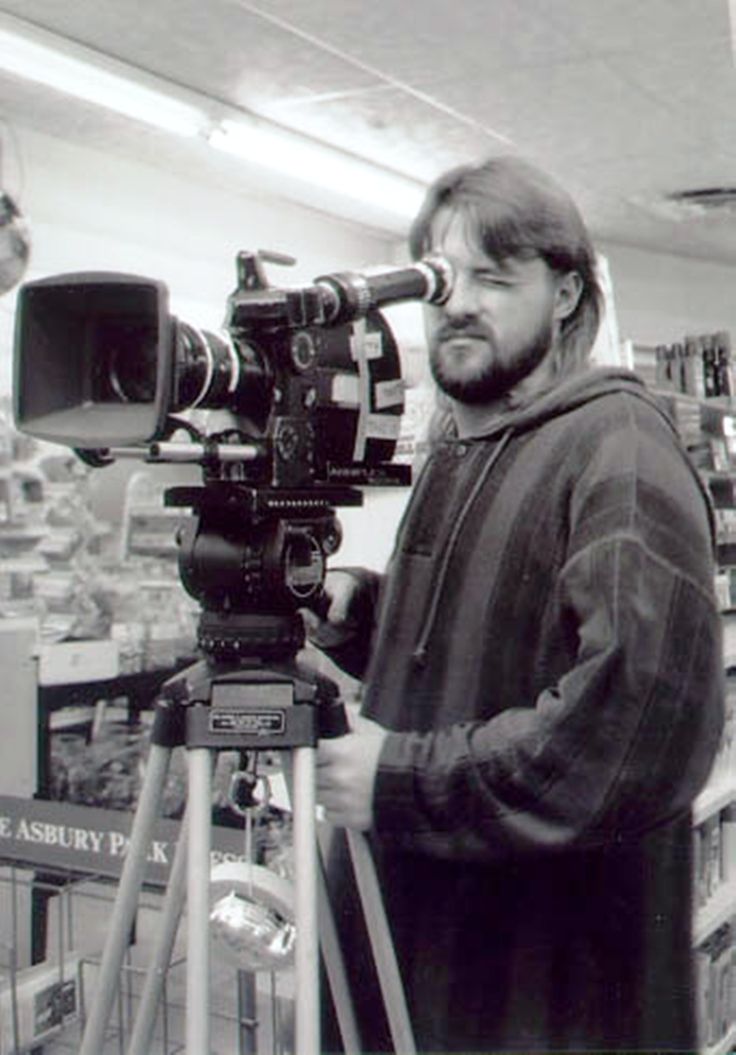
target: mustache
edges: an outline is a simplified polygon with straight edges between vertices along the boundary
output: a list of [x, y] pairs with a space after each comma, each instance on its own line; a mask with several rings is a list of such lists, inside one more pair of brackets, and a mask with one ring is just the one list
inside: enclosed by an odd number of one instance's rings
[[442, 342], [460, 337], [477, 338], [493, 342], [494, 336], [491, 330], [477, 320], [471, 319], [463, 319], [455, 322], [447, 321], [442, 324], [435, 333], [435, 340]]

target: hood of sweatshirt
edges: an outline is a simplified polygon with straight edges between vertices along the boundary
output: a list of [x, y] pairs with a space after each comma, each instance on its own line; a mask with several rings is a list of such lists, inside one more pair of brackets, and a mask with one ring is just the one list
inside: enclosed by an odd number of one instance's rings
[[[553, 388], [530, 397], [525, 403], [521, 403], [502, 414], [477, 439], [503, 438], [504, 443], [513, 436], [537, 427], [546, 421], [563, 415], [582, 405], [613, 393], [625, 392], [649, 405], [669, 428], [680, 445], [682, 440], [677, 426], [660, 395], [652, 393], [637, 375], [623, 368], [591, 367], [585, 371], [570, 377]], [[709, 490], [682, 446], [687, 462], [702, 494], [707, 508], [714, 548], [716, 541], [716, 526], [712, 500]]]
[[496, 440], [496, 446], [459, 513], [438, 569], [425, 623], [418, 640], [415, 657], [420, 659], [423, 654], [436, 617], [450, 560], [462, 526], [474, 503], [478, 493], [513, 438], [584, 405], [614, 393], [627, 393], [649, 405], [661, 418], [671, 431], [674, 439], [682, 448], [684, 458], [703, 497], [709, 522], [712, 546], [715, 554], [716, 538], [716, 526], [712, 500], [709, 492], [682, 444], [677, 427], [660, 398], [647, 389], [643, 381], [630, 371], [618, 368], [591, 368], [568, 379], [549, 390], [532, 396], [525, 404], [520, 404], [502, 414], [483, 432], [474, 437], [475, 441]]
[[582, 405], [615, 392], [627, 392], [651, 406], [669, 426], [674, 435], [678, 435], [676, 426], [659, 397], [648, 390], [642, 380], [632, 372], [621, 368], [592, 367], [584, 372], [575, 375], [558, 384], [554, 388], [531, 396], [526, 402], [520, 403], [502, 414], [476, 438], [493, 438], [506, 433], [517, 434], [538, 426], [547, 420], [560, 416]]

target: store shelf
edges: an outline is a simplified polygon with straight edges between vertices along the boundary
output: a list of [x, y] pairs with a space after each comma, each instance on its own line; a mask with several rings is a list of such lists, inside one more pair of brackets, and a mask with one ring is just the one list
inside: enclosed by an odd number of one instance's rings
[[736, 880], [732, 880], [718, 889], [704, 906], [696, 910], [693, 928], [693, 941], [696, 946], [701, 944], [723, 924], [730, 920], [736, 913]]
[[685, 405], [700, 408], [707, 418], [709, 412], [720, 417], [731, 415], [736, 416], [736, 398], [727, 396], [699, 397], [672, 389], [662, 388], [651, 386], [650, 391], [657, 397], [664, 400], [672, 400]]
[[713, 785], [706, 787], [695, 802], [693, 810], [693, 822], [695, 826], [701, 824], [729, 804], [736, 801], [736, 781], [719, 781]]

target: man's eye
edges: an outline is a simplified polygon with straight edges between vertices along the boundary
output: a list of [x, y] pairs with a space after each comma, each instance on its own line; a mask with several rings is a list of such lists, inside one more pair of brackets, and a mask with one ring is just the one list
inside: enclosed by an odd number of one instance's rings
[[500, 288], [504, 288], [510, 286], [511, 284], [508, 278], [499, 274], [490, 272], [478, 272], [475, 276], [476, 281], [485, 286]]

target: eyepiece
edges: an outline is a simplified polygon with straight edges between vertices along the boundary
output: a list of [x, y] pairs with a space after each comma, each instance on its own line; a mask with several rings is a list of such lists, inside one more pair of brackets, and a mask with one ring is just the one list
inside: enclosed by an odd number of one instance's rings
[[388, 305], [408, 300], [422, 300], [432, 303], [442, 303], [449, 297], [452, 287], [453, 276], [451, 266], [446, 259], [438, 254], [432, 254], [406, 267], [369, 269], [360, 273], [346, 272], [322, 276], [316, 280], [317, 288], [321, 291], [327, 320], [330, 324], [342, 323], [365, 317], [369, 312]]

